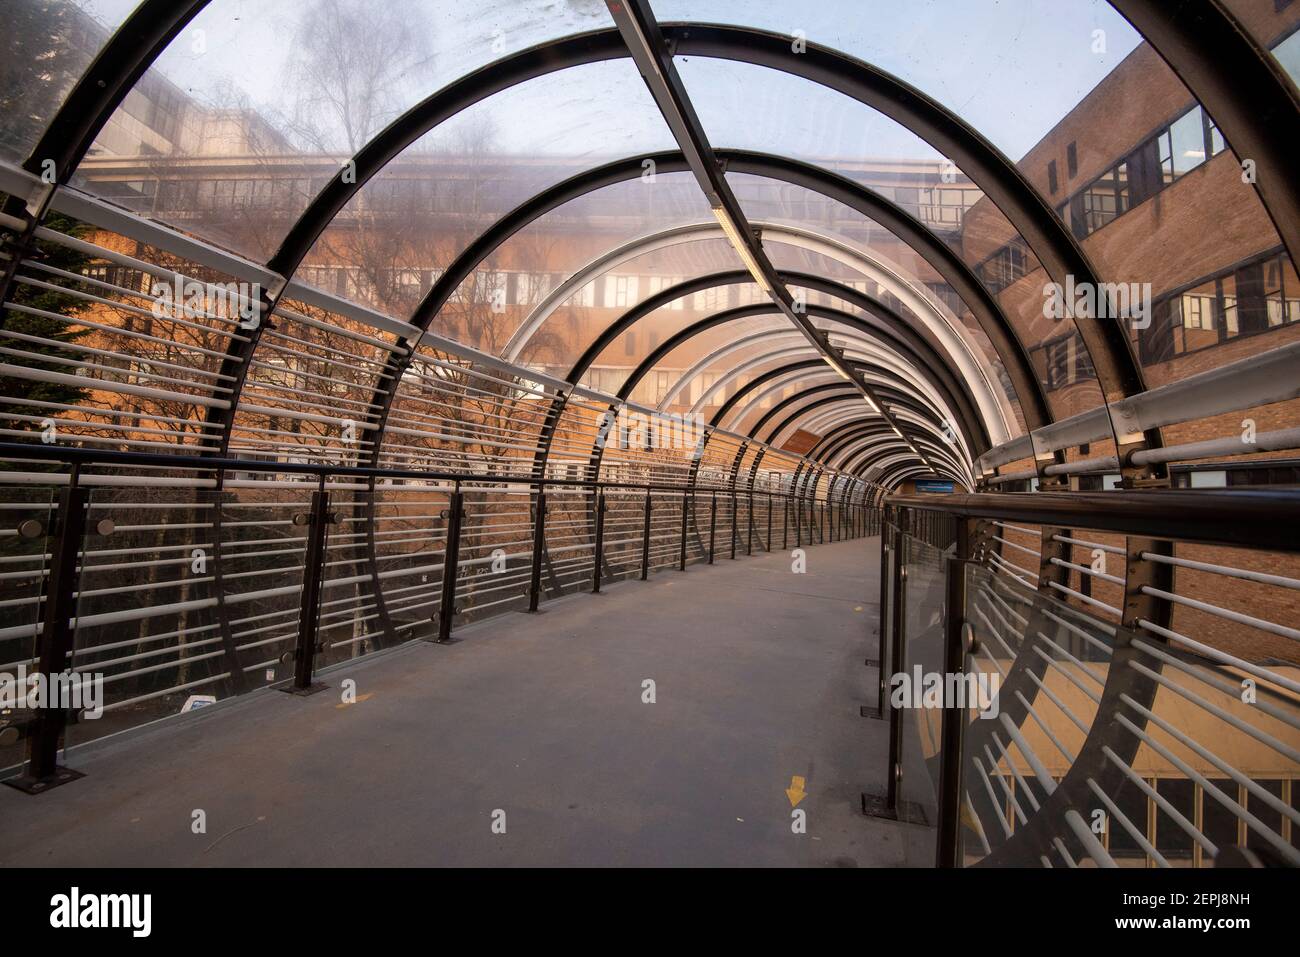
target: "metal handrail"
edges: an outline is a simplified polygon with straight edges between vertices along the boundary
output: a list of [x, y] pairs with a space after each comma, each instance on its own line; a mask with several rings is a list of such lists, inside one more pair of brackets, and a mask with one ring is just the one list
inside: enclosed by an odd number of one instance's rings
[[1207, 490], [1122, 490], [1092, 493], [986, 493], [942, 495], [890, 495], [884, 501], [889, 506], [944, 512], [972, 519], [1018, 520], [1041, 525], [1082, 528], [1195, 543], [1255, 548], [1283, 552], [1300, 552], [1300, 543], [1293, 530], [1300, 525], [1300, 488], [1277, 489]]
[[[1077, 808], [1104, 809], [1108, 837], [1112, 821], [1157, 866], [1171, 866], [1152, 833], [1145, 835], [1110, 797], [1133, 782], [1192, 838], [1196, 863], [1220, 853], [1203, 835], [1199, 817], [1189, 823], [1133, 768], [1138, 747], [1154, 748], [1198, 788], [1198, 800], [1216, 804], [1252, 836], [1270, 845], [1269, 864], [1300, 863], [1286, 836], [1300, 818], [1237, 761], [1224, 741], [1199, 734], [1155, 709], [1156, 691], [1225, 724], [1225, 730], [1287, 757], [1296, 754], [1294, 740], [1269, 727], [1269, 720], [1300, 730], [1293, 680], [1266, 661], [1184, 635], [1142, 611], [1143, 596], [1181, 605], [1287, 638], [1298, 637], [1292, 628], [1177, 594], [1169, 576], [1162, 587], [1146, 583], [1175, 566], [1291, 589], [1300, 588], [1300, 579], [1249, 568], [1174, 557], [1171, 542], [1297, 553], [1300, 547], [1287, 536], [1300, 517], [1300, 487], [1260, 490], [1119, 490], [1101, 493], [998, 493], [886, 496], [883, 533], [880, 710], [885, 711], [887, 650], [895, 674], [903, 667], [905, 575], [897, 550], [909, 538], [938, 548], [948, 589], [942, 642], [947, 673], [975, 674], [978, 655], [1003, 678], [1002, 712], [993, 731], [969, 719], [967, 707], [945, 704], [936, 799], [936, 863], [959, 867], [971, 857], [962, 850], [961, 826], [989, 810], [1002, 829], [991, 847], [980, 824], [981, 863], [1010, 864], [1063, 862], [1076, 867], [1071, 847], [1100, 867], [1118, 866]], [[1013, 590], [1037, 591], [1045, 606], [1067, 600], [1070, 614], [1095, 621], [1097, 636], [1115, 636], [1105, 643], [1036, 605], [1015, 626], [986, 604], [995, 621], [969, 610], [965, 567], [982, 563]], [[1084, 663], [1048, 637], [1057, 625], [1102, 653], [1104, 675], [1086, 673], [1096, 687], [1080, 687], [1078, 674], [1063, 668], [1057, 673], [1095, 703], [1098, 712], [1086, 728], [1037, 672], [1065, 664], [1084, 670]], [[900, 791], [902, 719], [897, 709], [889, 708], [891, 752], [884, 814], [901, 815], [907, 802]], [[1121, 609], [1064, 586], [1053, 573], [1063, 568], [1125, 588]], [[1128, 558], [1125, 579], [1070, 562], [1058, 541]], [[1243, 675], [1262, 683], [1256, 721], [1215, 704], [1214, 693], [1237, 697]], [[1049, 776], [1021, 729], [1038, 729], [1067, 761], [1062, 777]], [[1155, 741], [1152, 728], [1176, 738], [1214, 770], [1201, 773]], [[1039, 711], [1061, 712], [1066, 727], [1085, 734], [1083, 744], [1066, 749]], [[1127, 536], [1125, 549], [1070, 536], [1067, 529], [1093, 529]], [[1039, 573], [1000, 559], [996, 542], [1041, 558]], [[1041, 533], [1016, 522], [1042, 527], [1041, 553], [1008, 540], [993, 527], [1030, 537]], [[982, 630], [1011, 658], [1005, 668], [975, 639]], [[1265, 822], [1254, 809], [1256, 800], [1282, 814], [1280, 827]], [[986, 746], [966, 766], [964, 738], [971, 734]], [[1009, 748], [1020, 754], [1031, 769], [1021, 777]], [[1225, 791], [1209, 780], [1226, 774], [1234, 784]]]
[[[59, 462], [71, 465], [119, 465], [201, 470], [303, 474], [319, 478], [332, 477], [414, 479], [463, 485], [488, 484], [628, 490], [669, 493], [690, 492], [688, 484], [665, 484], [538, 476], [390, 468], [302, 462], [275, 462], [234, 457], [210, 457], [162, 453], [127, 452], [79, 447], [0, 442], [0, 461], [28, 459]], [[803, 497], [791, 490], [755, 490], [755, 494], [794, 499]], [[520, 459], [521, 465], [532, 468], [532, 460]]]

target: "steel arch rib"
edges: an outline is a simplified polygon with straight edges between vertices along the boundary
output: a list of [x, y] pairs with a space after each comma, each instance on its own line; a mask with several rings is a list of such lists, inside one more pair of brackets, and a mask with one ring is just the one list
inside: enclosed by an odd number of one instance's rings
[[[958, 330], [959, 322], [949, 319], [928, 296], [890, 268], [844, 240], [790, 224], [755, 224], [772, 240], [828, 256], [881, 284], [908, 306], [949, 355], [952, 365], [960, 370], [964, 379], [981, 387], [970, 390], [981, 410], [981, 417], [993, 431], [994, 443], [1002, 441], [1013, 418], [1000, 391], [987, 376], [971, 345]], [[566, 280], [566, 287], [555, 291], [539, 304], [520, 326], [507, 349], [507, 356], [517, 355], [523, 344], [573, 292], [618, 263], [655, 250], [682, 243], [725, 237], [715, 222], [673, 227], [643, 236], [593, 260]]]
[[[690, 411], [697, 412], [709, 402], [712, 395], [720, 391], [737, 378], [768, 362], [807, 355], [807, 350], [792, 338], [789, 330], [773, 328], [736, 340], [714, 351], [687, 370], [659, 404], [659, 409], [666, 409], [673, 397], [681, 392], [709, 366], [734, 352], [770, 342], [774, 351], [749, 358], [729, 368], [693, 402]], [[948, 392], [929, 377], [929, 371], [915, 365], [853, 326], [844, 334], [846, 343], [860, 354], [863, 364], [880, 364], [883, 368], [916, 382], [914, 393], [938, 407], [960, 406], [944, 399]], [[949, 408], [950, 418], [957, 418]]]
[[[848, 350], [858, 354], [852, 357], [857, 365], [874, 369], [876, 373], [908, 386], [913, 380], [908, 378], [919, 376], [919, 371], [889, 354], [864, 347], [873, 344], [851, 339]], [[807, 349], [796, 345], [761, 355], [732, 368], [724, 374], [710, 388], [710, 392], [727, 385], [739, 376], [763, 363], [791, 359], [799, 359], [809, 354]], [[932, 383], [927, 380], [904, 390], [923, 403], [941, 419], [955, 422], [958, 418], [940, 393], [934, 392]], [[813, 360], [784, 366], [757, 377], [767, 383], [778, 377], [770, 373], [788, 373], [796, 369], [806, 370], [810, 369], [830, 373], [824, 362]], [[746, 348], [766, 339], [774, 339], [783, 333], [771, 332], [745, 341]], [[714, 417], [718, 425], [724, 424], [725, 413], [720, 410]], [[692, 407], [691, 412], [697, 411], [703, 405], [707, 392]], [[729, 404], [743, 389], [746, 395], [753, 380], [728, 399]], [[757, 404], [766, 396], [766, 392], [749, 401]], [[794, 382], [784, 382], [773, 387], [789, 387]], [[734, 407], [733, 402], [725, 411], [730, 412]], [[959, 423], [958, 428], [964, 430], [964, 425]]]
[[[1300, 125], [1300, 94], [1280, 64], [1238, 21], [1223, 0], [1199, 0], [1194, 5], [1183, 0], [1110, 0], [1111, 5], [1143, 36], [1214, 119], [1214, 123], [1239, 159], [1252, 159], [1256, 165], [1255, 188], [1293, 263], [1300, 262], [1300, 185], [1295, 177], [1294, 132]], [[1290, 137], [1279, 131], [1292, 130]]]
[[[706, 276], [665, 290], [631, 310], [606, 328], [569, 372], [569, 381], [576, 381], [605, 348], [638, 319], [682, 294], [681, 290], [709, 287]], [[771, 307], [760, 304], [733, 308], [704, 318], [676, 333], [653, 351], [633, 370], [627, 381], [634, 387], [663, 357], [693, 336], [729, 320], [769, 314]], [[895, 330], [878, 322], [827, 308], [810, 306], [808, 311], [826, 314], [848, 325], [881, 333], [883, 338]], [[923, 365], [925, 372], [935, 372], [937, 381], [930, 382], [944, 395], [948, 395], [958, 408], [970, 408], [961, 402], [965, 394], [944, 387], [943, 366], [934, 371]], [[981, 430], [973, 434], [986, 442], [986, 433]], [[973, 421], [983, 424], [976, 416]], [[973, 408], [968, 414], [974, 416]], [[835, 288], [833, 283], [826, 288]]]
[[[855, 327], [865, 334], [886, 344], [894, 352], [903, 354], [916, 368], [933, 377], [932, 385], [956, 407], [966, 410], [965, 414], [970, 423], [979, 425], [969, 433], [978, 439], [973, 445], [980, 447], [989, 440], [984, 421], [978, 414], [967, 391], [960, 386], [951, 369], [929, 341], [911, 326], [903, 316], [850, 286], [804, 273], [783, 272], [782, 276], [795, 285], [803, 286], [846, 300], [869, 314], [865, 318], [828, 307], [808, 306], [811, 313]], [[750, 275], [742, 270], [697, 277], [656, 293], [608, 325], [574, 365], [570, 381], [583, 374], [599, 354], [637, 321], [676, 299], [697, 291], [736, 282], [750, 282]], [[770, 307], [736, 307], [754, 310], [743, 314], [757, 316], [772, 312]], [[697, 321], [700, 332], [710, 328], [719, 314]]]

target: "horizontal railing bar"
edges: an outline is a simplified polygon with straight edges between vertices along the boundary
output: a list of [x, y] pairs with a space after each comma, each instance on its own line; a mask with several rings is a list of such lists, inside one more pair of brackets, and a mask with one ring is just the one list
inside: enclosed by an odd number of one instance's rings
[[1006, 519], [1071, 528], [1119, 532], [1125, 535], [1262, 549], [1283, 552], [1300, 552], [1300, 539], [1293, 532], [1300, 524], [1300, 490], [1244, 489], [1237, 491], [1201, 490], [1120, 490], [1090, 493], [993, 493], [934, 495], [891, 495], [885, 499], [887, 505], [939, 512], [973, 518]]
[[[277, 462], [220, 457], [207, 457], [135, 452], [118, 452], [22, 443], [0, 442], [0, 459], [57, 461], [69, 464], [127, 465], [143, 467], [311, 475], [412, 479], [480, 486], [485, 491], [503, 491], [486, 484], [493, 483], [515, 486], [534, 486], [621, 489], [679, 495], [690, 493], [681, 485], [674, 485], [603, 480], [592, 481], [554, 477], [519, 475], [510, 476], [452, 472], [390, 469], [317, 463]], [[773, 491], [763, 493], [780, 499], [800, 499], [794, 492]], [[58, 475], [49, 475], [51, 485], [58, 481]]]

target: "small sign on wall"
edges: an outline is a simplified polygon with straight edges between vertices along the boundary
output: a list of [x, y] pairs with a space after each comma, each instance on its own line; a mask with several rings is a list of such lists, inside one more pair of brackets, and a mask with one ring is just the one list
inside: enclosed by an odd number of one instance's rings
[[915, 481], [915, 489], [917, 493], [950, 494], [954, 492], [954, 484], [952, 481], [938, 480], [923, 480], [919, 479]]

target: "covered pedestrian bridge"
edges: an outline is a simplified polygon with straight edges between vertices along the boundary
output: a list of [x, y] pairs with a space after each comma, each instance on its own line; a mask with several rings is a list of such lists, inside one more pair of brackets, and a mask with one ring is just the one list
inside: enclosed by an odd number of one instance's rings
[[1297, 127], [1300, 7], [1270, 0], [1010, 2], [730, 4], [677, 0], [453, 5], [294, 0], [256, 11], [235, 0], [11, 0], [2, 10], [10, 60], [0, 73], [0, 648], [0, 862], [7, 864], [481, 864], [1158, 867], [1300, 864], [1300, 279], [1300, 193], [1289, 144]]

